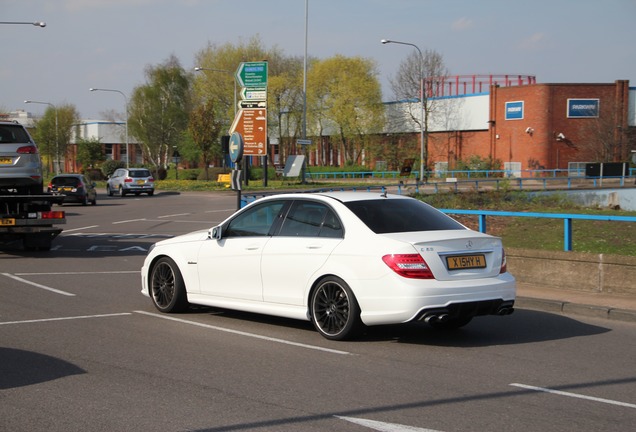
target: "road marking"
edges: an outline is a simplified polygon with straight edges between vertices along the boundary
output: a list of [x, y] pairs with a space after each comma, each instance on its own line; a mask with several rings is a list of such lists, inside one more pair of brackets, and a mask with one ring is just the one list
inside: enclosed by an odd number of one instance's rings
[[99, 225], [94, 225], [90, 226], [84, 227], [72, 229], [64, 229], [63, 233], [61, 234], [63, 235], [70, 232], [82, 230], [90, 229], [99, 227]]
[[105, 274], [137, 274], [141, 271], [138, 270], [134, 271], [108, 271], [86, 272], [44, 272], [22, 273], [16, 273], [13, 275], [22, 276], [27, 276], [50, 275], [82, 275]]
[[190, 213], [183, 213], [179, 214], [173, 214], [169, 215], [157, 216], [159, 218], [167, 218], [179, 216], [184, 216], [192, 214]]
[[511, 383], [510, 386], [513, 386], [526, 389], [553, 394], [570, 397], [588, 400], [598, 402], [615, 405], [632, 408], [636, 408], [636, 404], [627, 403], [613, 400], [588, 396], [546, 388], [538, 387], [516, 383]]
[[358, 418], [339, 416], [334, 417], [356, 424], [375, 430], [383, 432], [441, 432], [436, 430], [430, 429], [397, 424], [391, 423], [382, 422], [371, 420]]
[[75, 294], [59, 290], [43, 285], [26, 280], [17, 276], [12, 275], [8, 273], [1, 273], [5, 276], [24, 283], [49, 291], [59, 294], [67, 296], [75, 296]]
[[153, 317], [182, 323], [219, 331], [250, 337], [263, 340], [305, 348], [315, 350], [327, 352], [335, 354], [346, 355], [353, 355], [349, 352], [343, 351], [305, 344], [260, 335], [211, 325], [196, 322], [159, 314], [136, 310], [135, 313], [142, 314]]
[[81, 319], [102, 318], [108, 317], [123, 316], [132, 315], [132, 313], [115, 313], [111, 314], [88, 315], [84, 316], [65, 317], [51, 318], [30, 320], [15, 321], [7, 322], [0, 322], [0, 325], [25, 324], [28, 323], [36, 323], [56, 321], [73, 320]]
[[146, 221], [148, 219], [144, 218], [140, 218], [142, 219], [137, 219], [127, 220], [112, 222], [113, 226], [115, 224], [122, 224], [126, 223], [142, 221]]

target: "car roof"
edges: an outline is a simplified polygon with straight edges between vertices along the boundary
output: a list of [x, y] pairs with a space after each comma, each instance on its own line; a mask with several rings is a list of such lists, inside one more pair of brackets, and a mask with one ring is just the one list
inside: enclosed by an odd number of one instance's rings
[[379, 191], [373, 192], [341, 191], [326, 191], [324, 192], [293, 193], [269, 195], [265, 198], [272, 199], [300, 199], [317, 198], [323, 201], [327, 201], [331, 199], [341, 202], [345, 202], [382, 199], [413, 199], [404, 195], [390, 194]]
[[54, 179], [55, 178], [64, 177], [81, 177], [84, 175], [80, 174], [69, 173], [67, 174], [61, 174], [55, 175]]

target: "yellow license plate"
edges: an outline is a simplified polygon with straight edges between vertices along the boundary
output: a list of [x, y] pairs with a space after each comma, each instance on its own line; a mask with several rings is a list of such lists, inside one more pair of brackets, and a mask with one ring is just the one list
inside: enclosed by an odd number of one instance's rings
[[447, 266], [449, 270], [462, 269], [481, 268], [485, 268], [486, 264], [485, 255], [481, 254], [474, 255], [448, 256], [446, 258]]
[[3, 218], [1, 219], [0, 220], [0, 226], [14, 226], [15, 224], [15, 219], [13, 218]]
[[13, 160], [14, 159], [10, 158], [2, 157], [4, 158], [0, 158], [0, 164], [4, 165], [13, 164]]
[[144, 184], [145, 182], [145, 180], [137, 180], [136, 183], [139, 184]]

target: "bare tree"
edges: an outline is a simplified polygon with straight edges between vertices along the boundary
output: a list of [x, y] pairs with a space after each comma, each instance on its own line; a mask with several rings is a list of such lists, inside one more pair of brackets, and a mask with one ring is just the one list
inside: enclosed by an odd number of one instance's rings
[[[445, 65], [441, 54], [433, 50], [425, 50], [420, 58], [420, 51], [413, 51], [401, 62], [395, 78], [390, 79], [391, 87], [397, 100], [406, 102], [406, 112], [411, 122], [416, 125], [418, 130], [422, 129], [428, 133], [430, 116], [437, 108], [436, 100], [432, 98], [449, 74], [448, 70]], [[424, 133], [424, 159], [423, 164], [428, 170], [428, 134]], [[422, 78], [424, 82], [424, 124], [422, 125], [420, 90]]]

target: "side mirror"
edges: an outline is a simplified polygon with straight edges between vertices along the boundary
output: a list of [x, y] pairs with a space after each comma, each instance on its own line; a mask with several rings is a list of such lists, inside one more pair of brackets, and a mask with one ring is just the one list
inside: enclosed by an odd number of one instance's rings
[[211, 239], [220, 240], [222, 236], [222, 233], [221, 226], [217, 226], [212, 228], [208, 231], [208, 238]]

